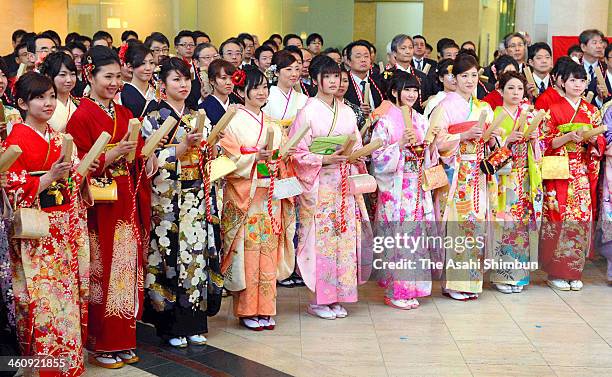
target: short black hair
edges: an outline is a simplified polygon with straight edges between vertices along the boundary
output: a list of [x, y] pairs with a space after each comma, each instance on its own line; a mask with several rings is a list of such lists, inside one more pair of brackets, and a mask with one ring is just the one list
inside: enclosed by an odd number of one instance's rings
[[343, 56], [342, 55], [339, 49], [333, 47], [329, 47], [322, 51], [321, 55], [326, 55], [330, 53], [336, 53], [341, 56]]
[[192, 35], [194, 39], [194, 43], [196, 43], [198, 37], [204, 37], [208, 39], [210, 44], [211, 41], [212, 43], [212, 40], [208, 34], [200, 30], [197, 30], [192, 32]]
[[272, 60], [272, 64], [277, 66], [277, 72], [284, 68], [288, 67], [298, 60], [295, 57], [290, 51], [286, 50], [282, 50], [274, 53]]
[[[401, 71], [397, 70], [393, 75], [391, 80], [387, 89], [387, 96], [393, 103], [397, 103], [398, 99], [394, 96], [393, 97], [392, 91], [396, 91], [401, 98], [400, 92], [404, 90], [410, 88], [415, 88], [420, 91], [420, 84], [418, 79], [413, 75], [406, 72]], [[417, 98], [417, 103], [419, 102]]]
[[22, 29], [16, 29], [12, 34], [12, 42], [15, 43], [16, 43], [17, 39], [22, 38], [28, 32]]
[[610, 53], [612, 50], [612, 45], [608, 44], [606, 48], [605, 49], [604, 54], [604, 58], [610, 58], [611, 56], [610, 57]]
[[153, 42], [156, 42], [170, 46], [170, 43], [168, 39], [163, 33], [159, 32], [154, 32], [145, 38], [144, 45], [148, 48], [150, 49]]
[[86, 42], [90, 43], [90, 46], [92, 43], [92, 39], [90, 37], [83, 35], [81, 35], [77, 37], [75, 41], [79, 42], [83, 44]]
[[463, 42], [461, 46], [461, 49], [464, 49], [465, 45], [471, 44], [470, 45], [474, 46], [474, 48], [476, 48], [476, 44], [473, 41], [469, 40], [464, 42]]
[[286, 34], [283, 39], [283, 45], [286, 47], [290, 39], [298, 39], [301, 41], [302, 41], [301, 37], [295, 34], [291, 33], [290, 34]]
[[192, 32], [188, 30], [182, 30], [175, 36], [174, 41], [174, 45], [177, 46], [182, 38], [187, 37], [191, 38], [194, 42], [195, 44], [195, 39]]
[[[444, 77], [447, 73], [452, 73], [452, 66], [454, 62], [454, 60], [452, 59], [446, 58], [441, 60], [440, 60], [437, 65], [436, 70], [437, 77], [440, 78]], [[449, 71], [449, 67], [451, 67], [451, 71]]]
[[495, 60], [494, 65], [497, 75], [500, 75], [507, 66], [512, 65], [515, 67], [516, 71], [519, 71], [519, 66], [518, 62], [511, 56], [506, 54], [501, 56], [500, 56]]
[[87, 48], [83, 44], [79, 42], [74, 41], [67, 44], [66, 47], [71, 51], [74, 49], [78, 49], [85, 53], [87, 52]]
[[273, 55], [274, 53], [274, 49], [273, 49], [269, 46], [264, 44], [264, 45], [259, 46], [256, 50], [255, 48], [254, 57], [258, 61], [262, 53], [267, 51], [272, 53]]
[[265, 83], [267, 88], [269, 83], [267, 79], [263, 73], [256, 67], [249, 65], [244, 68], [244, 70], [246, 77], [244, 81], [244, 85], [238, 87], [244, 91], [245, 97], [250, 99], [249, 92], [253, 89], [260, 85]]
[[324, 44], [324, 42], [323, 38], [320, 34], [316, 33], [312, 33], [307, 37], [306, 41], [306, 45], [308, 45], [315, 41], [315, 40], [319, 39], [322, 45]]
[[569, 78], [573, 76], [575, 78], [585, 80], [587, 79], [587, 74], [585, 69], [583, 65], [572, 61], [573, 62], [568, 64], [563, 72], [560, 76], [563, 82], [566, 82]]
[[223, 59], [214, 59], [208, 67], [208, 75], [210, 79], [214, 80], [215, 78], [220, 76], [222, 71], [225, 71], [226, 74], [230, 76], [233, 75], [236, 70], [236, 67], [227, 61]]
[[436, 44], [436, 50], [441, 56], [441, 51], [442, 51], [444, 46], [449, 43], [453, 43], [456, 44], [456, 43], [453, 39], [444, 37], [444, 38], [439, 39]]
[[230, 44], [234, 44], [238, 45], [241, 49], [241, 52], [244, 48], [243, 42], [242, 44], [241, 41], [236, 38], [229, 38], [222, 43], [219, 49], [219, 52], [222, 56], [224, 52], [223, 51], [226, 45]]
[[52, 40], [55, 44], [57, 48], [58, 47], [61, 45], [61, 38], [57, 32], [53, 30], [49, 29], [41, 33], [40, 34], [45, 36]]
[[98, 30], [100, 31], [95, 32], [93, 36], [92, 37], [92, 43], [98, 40], [102, 40], [103, 39], [105, 40], [110, 38], [111, 42], [113, 40], [112, 35], [109, 33], [103, 30]]
[[134, 69], [144, 64], [144, 61], [147, 55], [152, 54], [151, 50], [144, 46], [144, 44], [140, 42], [135, 42], [131, 43], [128, 43], [128, 47], [125, 53], [125, 64], [130, 64]]
[[581, 53], [583, 52], [579, 44], [575, 44], [568, 48], [567, 55], [569, 56], [573, 53]]
[[71, 32], [67, 34], [64, 41], [65, 43], [65, 45], [67, 45], [75, 41], [81, 35], [76, 32]]
[[340, 66], [330, 57], [326, 55], [321, 54], [314, 57], [308, 69], [310, 77], [317, 81], [319, 80], [319, 75], [332, 74], [340, 74], [341, 70]]
[[350, 43], [345, 47], [346, 55], [348, 60], [351, 60], [352, 52], [352, 51], [355, 47], [360, 46], [367, 48], [369, 54], [371, 44], [366, 41], [362, 40], [357, 40], [359, 41], [354, 41]]
[[574, 60], [568, 56], [560, 56], [555, 63], [550, 73], [554, 78], [562, 77], [566, 69], [570, 64], [574, 62]]
[[139, 39], [139, 37], [137, 33], [133, 30], [125, 30], [121, 35], [121, 41], [124, 42], [128, 40], [130, 36], [134, 36], [136, 38], [134, 39]]
[[181, 74], [181, 75], [190, 79], [191, 77], [190, 66], [183, 60], [177, 57], [164, 57], [160, 63], [160, 69], [159, 76], [161, 81], [165, 83], [168, 77], [171, 72], [175, 71]]
[[426, 38], [422, 35], [417, 34], [412, 37], [413, 41], [415, 40], [413, 39], [422, 39], [426, 44], [427, 42]]
[[537, 42], [528, 47], [528, 60], [534, 58], [537, 53], [541, 50], [546, 50], [552, 57], [552, 51], [550, 47], [547, 43], [543, 42]]
[[457, 48], [459, 51], [460, 49], [457, 43], [453, 41], [449, 41], [451, 42], [447, 42], [441, 45], [440, 49], [438, 51], [441, 57], [443, 55], [443, 51], [450, 48]]
[[589, 29], [582, 31], [579, 36], [579, 43], [581, 44], [585, 44], [585, 45], [593, 38], [597, 36], [600, 36], [602, 40], [603, 39], [605, 38], [604, 34], [599, 30], [595, 29]]
[[433, 51], [433, 47], [428, 43], [426, 43], [426, 50], [427, 48], [430, 52]]
[[35, 54], [36, 52], [36, 41], [42, 39], [47, 39], [52, 40], [55, 46], [55, 42], [49, 35], [45, 34], [39, 34], [32, 37], [28, 37], [25, 41], [26, 45], [27, 43], [27, 51]]
[[70, 56], [63, 52], [59, 51], [50, 54], [46, 57], [42, 64], [40, 68], [40, 73], [51, 78], [53, 80], [59, 73], [63, 64], [69, 71], [76, 73], [77, 71], [74, 61]]
[[270, 46], [270, 48], [277, 49], [279, 48], [278, 44], [272, 39], [269, 39], [265, 41], [260, 45], [263, 46]]
[[17, 81], [15, 85], [15, 101], [22, 99], [25, 103], [29, 103], [33, 99], [45, 93], [50, 89], [56, 90], [52, 80], [48, 77], [34, 71], [30, 71], [21, 76]]
[[291, 53], [298, 54], [303, 61], [303, 54], [300, 48], [296, 46], [292, 45], [290, 46], [285, 46], [283, 50], [283, 51], [287, 51]]
[[280, 34], [274, 33], [275, 34], [271, 34], [269, 38], [270, 39], [272, 40], [277, 38], [282, 40], [283, 38]]
[[251, 42], [255, 43], [255, 41], [252, 35], [247, 33], [240, 33], [236, 38], [244, 44], [245, 44], [244, 41], [247, 40], [251, 41]]
[[108, 65], [115, 64], [121, 65], [119, 58], [116, 52], [112, 49], [108, 47], [99, 45], [97, 46], [92, 46], [83, 57], [83, 64], [87, 64], [90, 60], [94, 67], [92, 71], [92, 75], [94, 75], [103, 67]]

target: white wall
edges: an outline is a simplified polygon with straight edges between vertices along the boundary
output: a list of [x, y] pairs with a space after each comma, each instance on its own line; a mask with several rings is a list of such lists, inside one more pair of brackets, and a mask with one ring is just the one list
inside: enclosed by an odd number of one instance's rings
[[378, 60], [386, 61], [386, 45], [396, 35], [402, 33], [412, 36], [416, 34], [422, 34], [423, 30], [423, 3], [377, 3], [376, 24], [376, 46], [378, 53]]

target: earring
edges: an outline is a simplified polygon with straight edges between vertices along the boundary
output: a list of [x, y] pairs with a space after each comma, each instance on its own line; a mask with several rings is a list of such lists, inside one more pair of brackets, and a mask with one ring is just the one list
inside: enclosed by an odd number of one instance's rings
[[165, 85], [162, 85], [160, 91], [161, 95], [161, 99], [166, 100], [167, 98], [166, 89]]

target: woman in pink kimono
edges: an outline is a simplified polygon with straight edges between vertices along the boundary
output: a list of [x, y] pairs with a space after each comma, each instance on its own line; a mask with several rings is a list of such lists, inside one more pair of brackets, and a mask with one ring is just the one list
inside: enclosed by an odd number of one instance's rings
[[348, 174], [358, 174], [357, 165], [347, 164], [347, 157], [342, 154], [342, 146], [351, 134], [355, 136], [356, 142], [353, 149], [360, 148], [362, 143], [353, 111], [333, 97], [340, 83], [340, 67], [328, 56], [317, 56], [308, 70], [319, 88], [317, 96], [311, 99], [299, 113], [289, 133], [289, 138], [307, 124], [310, 128], [297, 147], [293, 162], [304, 191], [298, 198], [299, 212], [299, 222], [297, 258], [299, 268], [306, 285], [315, 294], [307, 313], [326, 319], [344, 318], [348, 313], [341, 303], [358, 301], [358, 259], [361, 246], [361, 220], [367, 220], [363, 198], [351, 195], [346, 188]]
[[[425, 138], [429, 124], [425, 117], [417, 112], [412, 107], [419, 98], [420, 85], [415, 76], [397, 71], [391, 81], [387, 94], [390, 101], [385, 101], [374, 111], [379, 116], [371, 138], [383, 140], [383, 147], [374, 152], [372, 158], [372, 169], [379, 187], [375, 218], [376, 237], [392, 236], [396, 234], [408, 234], [416, 239], [431, 233], [435, 220], [431, 192], [423, 189], [423, 170], [431, 164], [431, 150]], [[396, 262], [403, 259], [409, 259], [415, 262], [414, 268], [398, 270], [386, 270], [381, 282], [385, 289], [385, 304], [398, 309], [415, 309], [420, 305], [416, 298], [430, 295], [432, 286], [431, 272], [429, 268], [422, 269], [421, 260], [431, 260], [429, 244], [414, 250], [389, 248], [385, 249], [385, 260]], [[408, 108], [411, 118], [411, 125], [406, 125], [400, 106]], [[410, 130], [405, 129], [410, 126]]]
[[[436, 141], [441, 160], [449, 178], [449, 185], [438, 190], [435, 195], [436, 207], [439, 211], [439, 218], [445, 226], [445, 276], [443, 284], [443, 294], [457, 300], [476, 299], [482, 290], [483, 270], [479, 263], [485, 252], [485, 244], [488, 239], [485, 228], [489, 215], [489, 202], [493, 202], [492, 194], [496, 196], [497, 190], [495, 178], [484, 174], [480, 168], [480, 163], [485, 157], [484, 152], [485, 144], [483, 140], [484, 128], [477, 124], [482, 112], [486, 113], [486, 121], [490, 122], [494, 115], [489, 105], [476, 99], [473, 94], [478, 82], [478, 63], [473, 56], [461, 54], [457, 57], [453, 65], [452, 72], [457, 81], [457, 90], [448, 94], [432, 114], [431, 122], [441, 129]], [[490, 138], [489, 147], [496, 146], [494, 138]], [[502, 132], [498, 129], [494, 131], [496, 137]]]

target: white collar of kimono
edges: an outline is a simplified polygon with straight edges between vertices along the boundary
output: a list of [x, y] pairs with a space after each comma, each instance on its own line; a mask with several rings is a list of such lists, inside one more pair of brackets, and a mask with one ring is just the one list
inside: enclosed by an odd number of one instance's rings
[[170, 103], [166, 102], [166, 103], [181, 119], [184, 114], [185, 108], [185, 104], [183, 104], [183, 106], [181, 110], [180, 111], [178, 110], [173, 106]]
[[224, 109], [225, 110], [227, 110], [230, 104], [229, 97], [228, 98], [224, 104], [218, 97], [216, 97], [213, 93], [212, 97], [216, 99], [221, 105]]
[[564, 97], [567, 101], [572, 107], [575, 110], [577, 110], [581, 102], [581, 98], [580, 97], [576, 103], [573, 103], [569, 98], [565, 97]]
[[136, 89], [141, 96], [146, 99], [150, 99], [150, 97], [154, 98], [155, 97], [154, 88], [151, 87], [151, 85], [148, 85], [146, 93], [142, 93], [142, 92], [138, 87], [134, 85], [130, 82], [126, 82], [125, 85], [129, 85]]
[[40, 132], [39, 130], [28, 124], [24, 122], [23, 124], [30, 128], [34, 131], [46, 141], [49, 142], [50, 140], [50, 133], [45, 131], [45, 133]]
[[257, 117], [261, 116], [262, 111], [260, 110], [261, 111], [257, 114], [251, 111], [245, 107], [242, 107], [245, 111], [251, 114], [255, 117], [256, 120], [257, 118]]

